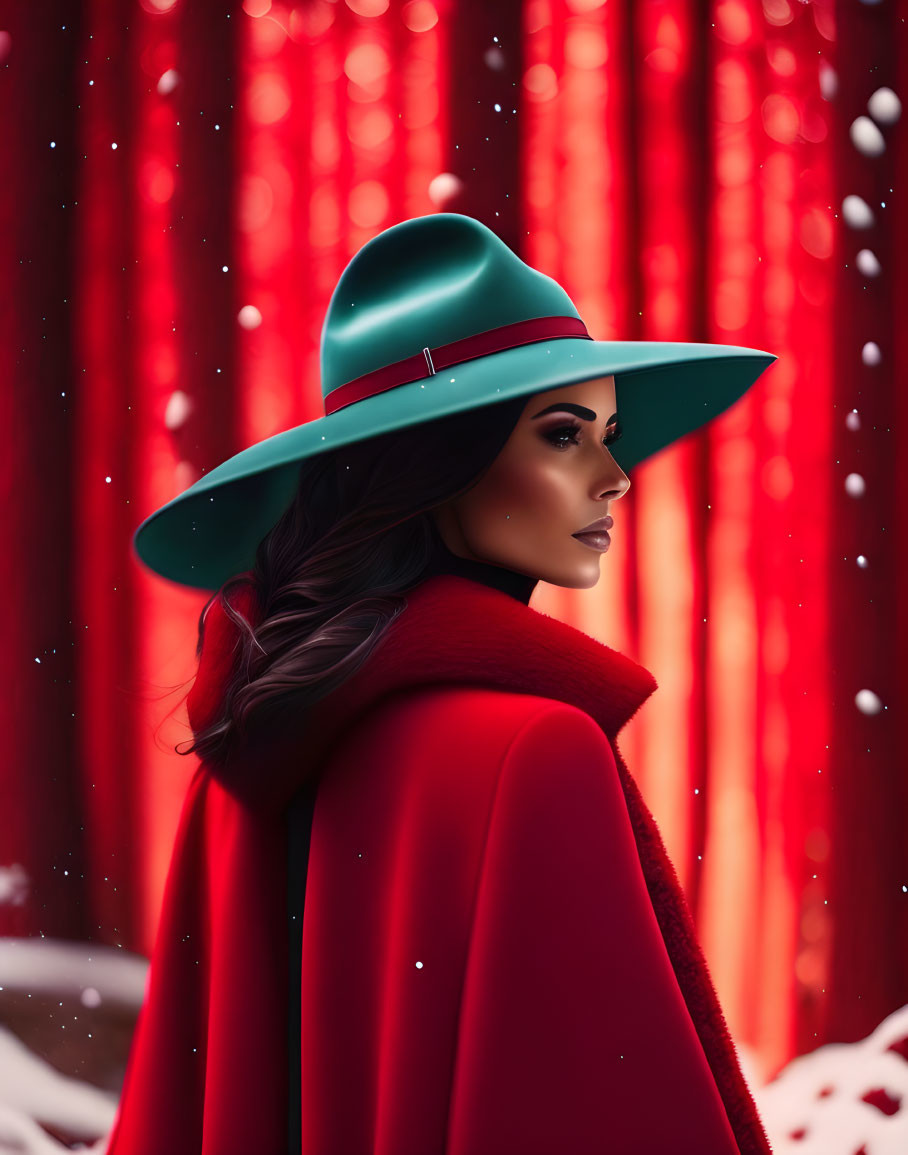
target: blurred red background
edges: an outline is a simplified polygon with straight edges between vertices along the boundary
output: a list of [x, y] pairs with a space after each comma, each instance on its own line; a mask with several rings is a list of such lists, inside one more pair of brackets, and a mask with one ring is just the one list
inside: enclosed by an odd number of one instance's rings
[[7, 755], [0, 788], [0, 932], [102, 943], [150, 954], [179, 806], [196, 761], [173, 753], [189, 736], [183, 699], [194, 672], [197, 619], [206, 596], [155, 577], [131, 553], [131, 534], [145, 517], [237, 450], [322, 413], [317, 344], [330, 291], [348, 260], [373, 234], [407, 217], [449, 210], [479, 217], [524, 258], [566, 286], [594, 338], [709, 341], [770, 349], [779, 359], [730, 412], [635, 470], [599, 586], [582, 592], [541, 585], [531, 603], [631, 656], [652, 671], [661, 687], [625, 731], [621, 748], [659, 824], [689, 900], [731, 1032], [771, 1078], [788, 1059], [826, 1042], [858, 1040], [908, 999], [908, 788], [894, 724], [904, 692], [907, 471], [905, 434], [906, 274], [906, 148], [898, 98], [907, 67], [905, 24], [897, 5], [821, 0], [502, 0], [491, 5], [440, 0], [248, 0], [243, 5], [164, 0], [117, 3], [0, 6], [0, 117], [2, 307], [0, 327], [6, 606], [3, 629]]

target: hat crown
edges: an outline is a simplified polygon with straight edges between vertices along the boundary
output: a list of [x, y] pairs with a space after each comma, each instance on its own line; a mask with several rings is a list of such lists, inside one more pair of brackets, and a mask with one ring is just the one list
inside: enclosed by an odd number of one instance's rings
[[364, 375], [420, 353], [425, 348], [433, 349], [491, 329], [539, 317], [579, 315], [566, 292], [557, 282], [525, 264], [495, 234], [478, 220], [458, 214], [433, 214], [404, 222], [383, 232], [367, 243], [349, 263], [332, 294], [321, 335], [321, 387], [325, 399], [337, 388]]

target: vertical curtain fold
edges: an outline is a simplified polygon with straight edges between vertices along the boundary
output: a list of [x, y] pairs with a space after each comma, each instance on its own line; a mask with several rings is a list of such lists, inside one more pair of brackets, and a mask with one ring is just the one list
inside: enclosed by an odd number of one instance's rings
[[133, 131], [136, 109], [131, 81], [136, 35], [124, 22], [102, 17], [103, 4], [87, 7], [74, 86], [78, 107], [78, 220], [75, 227], [74, 382], [77, 394], [71, 485], [76, 549], [68, 563], [76, 620], [83, 624], [76, 675], [78, 728], [77, 741], [84, 803], [86, 840], [91, 849], [85, 874], [86, 900], [91, 911], [92, 937], [106, 943], [134, 944], [138, 928], [133, 890], [142, 857], [135, 833], [139, 815], [135, 805], [142, 785], [133, 772], [137, 733], [131, 688], [133, 653], [122, 641], [129, 638], [135, 615], [131, 563], [123, 548], [140, 505], [132, 493], [135, 381], [137, 346], [133, 336], [135, 287], [142, 271], [136, 268], [136, 215], [131, 183], [137, 152]]
[[2, 711], [5, 762], [0, 776], [0, 934], [88, 936], [94, 930], [83, 892], [88, 853], [80, 763], [76, 744], [81, 722], [77, 684], [88, 620], [74, 608], [67, 560], [80, 545], [73, 524], [72, 476], [78, 462], [72, 450], [82, 383], [74, 360], [75, 304], [81, 289], [73, 274], [75, 239], [80, 220], [77, 189], [79, 112], [71, 98], [76, 78], [81, 15], [68, 4], [51, 2], [43, 22], [33, 21], [26, 6], [7, 5], [0, 21], [0, 100], [7, 114], [0, 119], [0, 154], [4, 161], [3, 191], [0, 195], [0, 391], [0, 515], [6, 607], [0, 626], [0, 649], [5, 677]]
[[[906, 25], [898, 6], [839, 5], [835, 13], [839, 46], [832, 153], [838, 218], [836, 290], [833, 301], [835, 388], [832, 411], [831, 523], [829, 637], [832, 721], [828, 759], [831, 818], [828, 853], [823, 868], [832, 944], [828, 965], [823, 1033], [847, 1041], [860, 1038], [907, 998], [904, 959], [908, 866], [904, 826], [908, 795], [898, 728], [903, 680], [900, 661], [906, 639], [896, 566], [906, 527], [904, 466], [899, 467], [899, 418], [905, 411], [904, 317], [893, 310], [892, 301], [904, 301], [904, 222], [905, 137], [904, 115], [894, 124], [870, 103], [879, 89], [892, 89], [905, 101]], [[859, 150], [855, 122], [875, 111], [883, 150]], [[880, 271], [870, 274], [872, 261], [861, 252], [872, 254]]]

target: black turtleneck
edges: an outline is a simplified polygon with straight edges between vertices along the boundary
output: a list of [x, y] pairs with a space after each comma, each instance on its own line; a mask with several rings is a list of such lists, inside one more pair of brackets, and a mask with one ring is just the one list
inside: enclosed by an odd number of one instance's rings
[[539, 579], [494, 564], [466, 559], [452, 553], [446, 546], [432, 518], [433, 538], [433, 551], [422, 580], [431, 576], [444, 573], [463, 577], [500, 590], [527, 605]]

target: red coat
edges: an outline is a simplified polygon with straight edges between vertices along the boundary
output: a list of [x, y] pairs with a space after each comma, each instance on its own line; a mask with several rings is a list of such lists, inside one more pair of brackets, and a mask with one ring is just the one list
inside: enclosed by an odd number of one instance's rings
[[[649, 812], [615, 745], [615, 736], [657, 686], [650, 673], [626, 657], [500, 591], [463, 578], [441, 574], [419, 585], [364, 668], [317, 707], [314, 725], [257, 749], [217, 778], [202, 764], [188, 788], [168, 879], [146, 1002], [138, 1024], [109, 1155], [275, 1155], [288, 1151], [288, 1119], [301, 1118], [301, 1155], [526, 1155], [766, 1153], [770, 1150], [734, 1051], [679, 883]], [[303, 782], [317, 782], [308, 866], [291, 871], [291, 889], [306, 879], [301, 962], [288, 933], [287, 801]], [[233, 638], [230, 622], [213, 606], [189, 711], [196, 727], [215, 706]]]

